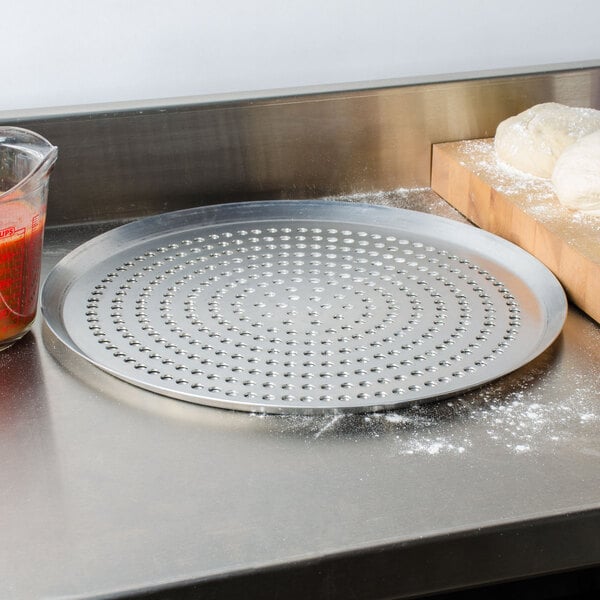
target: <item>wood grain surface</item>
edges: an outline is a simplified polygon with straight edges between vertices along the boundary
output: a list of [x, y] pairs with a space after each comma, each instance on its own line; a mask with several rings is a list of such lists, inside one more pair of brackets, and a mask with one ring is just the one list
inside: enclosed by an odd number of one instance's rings
[[524, 174], [498, 162], [491, 139], [453, 142], [433, 145], [431, 185], [432, 189], [478, 226], [513, 242], [535, 256], [551, 270], [563, 285], [570, 300], [595, 320], [600, 323], [600, 217], [592, 217], [563, 207], [556, 197], [550, 181]]

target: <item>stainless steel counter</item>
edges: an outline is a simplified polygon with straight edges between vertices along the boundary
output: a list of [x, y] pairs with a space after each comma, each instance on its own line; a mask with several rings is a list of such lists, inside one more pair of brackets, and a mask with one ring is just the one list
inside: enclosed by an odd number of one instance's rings
[[[0, 598], [92, 598], [149, 593], [146, 597], [341, 598], [401, 597], [600, 565], [600, 381], [596, 373], [600, 358], [600, 328], [576, 309], [570, 309], [564, 332], [548, 351], [518, 372], [472, 393], [440, 403], [382, 414], [283, 417], [241, 413], [187, 404], [140, 390], [99, 371], [62, 347], [38, 318], [32, 333], [0, 357]], [[44, 272], [75, 246], [117, 223], [105, 222], [49, 228], [45, 241]], [[461, 219], [447, 204], [427, 189], [366, 195], [350, 198], [400, 206]]]

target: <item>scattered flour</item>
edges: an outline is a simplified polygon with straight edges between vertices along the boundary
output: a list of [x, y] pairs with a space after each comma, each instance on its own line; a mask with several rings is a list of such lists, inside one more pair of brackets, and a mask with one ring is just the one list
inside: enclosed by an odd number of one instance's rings
[[[561, 446], [575, 443], [581, 439], [597, 440], [600, 422], [600, 401], [597, 381], [585, 378], [578, 366], [573, 366], [573, 373], [566, 373], [563, 365], [556, 371], [551, 351], [513, 375], [452, 399], [378, 413], [360, 414], [345, 413], [313, 415], [267, 415], [263, 413], [250, 414], [275, 435], [294, 435], [308, 443], [320, 443], [333, 439], [373, 439], [388, 444], [395, 455], [417, 455], [434, 458], [444, 455], [465, 455], [478, 452], [482, 446], [494, 446], [513, 455], [552, 451]], [[503, 192], [516, 194], [533, 188], [539, 191], [538, 197], [555, 198], [549, 181], [524, 174], [511, 167], [498, 163], [490, 150], [491, 141], [475, 140], [461, 143], [465, 154], [479, 153], [483, 156], [478, 164], [481, 174], [499, 181]], [[458, 220], [462, 219], [458, 212], [431, 190], [414, 188], [327, 198], [355, 202], [373, 202], [384, 205], [430, 212]], [[566, 209], [556, 202], [548, 202], [531, 208], [554, 219], [553, 210], [563, 214]], [[571, 219], [588, 222], [593, 218], [568, 210]], [[600, 347], [600, 328], [597, 337], [592, 347]], [[596, 226], [600, 228], [600, 219], [596, 219]]]
[[530, 192], [539, 198], [551, 199], [555, 198], [554, 190], [551, 181], [547, 179], [524, 173], [505, 163], [499, 161], [496, 157], [492, 140], [467, 140], [459, 143], [458, 150], [463, 159], [459, 161], [462, 166], [476, 167], [475, 174], [493, 184], [494, 189], [509, 196], [520, 195], [524, 192]]
[[336, 414], [331, 417], [331, 419], [326, 422], [321, 429], [319, 429], [315, 435], [314, 434], [315, 439], [319, 437], [324, 433], [330, 429], [335, 426], [335, 424], [344, 416], [340, 414]]
[[557, 198], [551, 180], [524, 173], [497, 159], [494, 149], [493, 140], [468, 140], [458, 143], [457, 150], [460, 164], [467, 167], [488, 184], [495, 190], [509, 197], [518, 198], [520, 207], [541, 222], [559, 222], [573, 224], [596, 231], [600, 231], [600, 218], [578, 211], [572, 210], [562, 205]]
[[463, 216], [430, 188], [398, 188], [393, 190], [359, 193], [348, 195], [326, 197], [321, 199], [332, 201], [343, 201], [357, 203], [366, 203], [430, 213], [455, 220], [466, 222]]
[[481, 446], [494, 445], [514, 454], [553, 450], [562, 445], [571, 444], [582, 436], [591, 439], [597, 439], [600, 420], [600, 407], [596, 382], [579, 380], [574, 388], [556, 394], [556, 377], [545, 378], [547, 372], [543, 364], [517, 379], [505, 378], [450, 400], [379, 413], [359, 414], [340, 413], [310, 416], [298, 415], [268, 415], [253, 413], [254, 417], [265, 419], [271, 431], [301, 436], [309, 443], [319, 439], [363, 437], [389, 442], [395, 454], [433, 456], [447, 454], [460, 455], [478, 451]]

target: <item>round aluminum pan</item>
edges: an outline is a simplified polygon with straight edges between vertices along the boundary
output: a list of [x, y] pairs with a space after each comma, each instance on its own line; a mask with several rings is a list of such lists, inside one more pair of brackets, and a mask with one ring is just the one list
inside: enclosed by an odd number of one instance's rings
[[80, 246], [61, 261], [46, 278], [42, 294], [42, 312], [53, 333], [72, 350], [104, 370], [132, 384], [177, 399], [236, 410], [274, 412], [376, 411], [444, 398], [481, 385], [517, 369], [543, 352], [558, 336], [566, 319], [567, 302], [563, 289], [548, 269], [535, 258], [507, 241], [469, 225], [418, 212], [373, 205], [318, 200], [288, 201], [280, 200], [201, 207], [150, 217], [116, 228]]

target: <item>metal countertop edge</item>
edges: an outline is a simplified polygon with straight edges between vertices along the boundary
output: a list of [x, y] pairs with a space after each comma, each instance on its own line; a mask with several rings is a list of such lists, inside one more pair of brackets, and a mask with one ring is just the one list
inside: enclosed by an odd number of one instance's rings
[[[231, 598], [242, 597], [246, 600], [284, 597], [289, 600], [351, 598], [414, 598], [426, 595], [494, 586], [600, 567], [600, 538], [592, 540], [588, 534], [591, 529], [600, 529], [600, 508], [588, 509], [523, 521], [447, 533], [419, 539], [387, 543], [273, 565], [261, 565], [224, 573], [214, 573], [201, 578], [176, 581], [141, 589], [116, 590], [99, 595], [80, 597], [89, 600], [103, 600], [123, 598], [142, 598], [148, 600], [205, 598]], [[465, 556], [475, 557], [467, 569], [472, 577], [463, 576]], [[575, 553], [565, 554], [565, 548], [576, 549]]]

